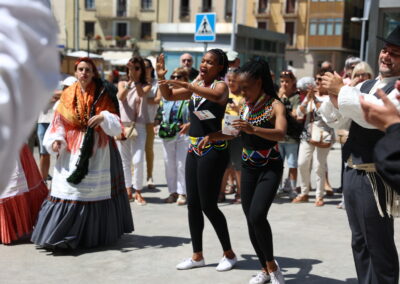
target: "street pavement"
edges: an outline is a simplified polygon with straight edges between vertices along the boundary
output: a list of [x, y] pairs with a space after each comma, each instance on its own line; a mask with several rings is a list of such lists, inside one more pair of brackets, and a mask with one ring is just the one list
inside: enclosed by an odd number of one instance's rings
[[[165, 179], [161, 144], [157, 142], [155, 146], [156, 159], [154, 169], [154, 178], [158, 188], [154, 190], [144, 190], [143, 195], [148, 203], [145, 207], [131, 203], [135, 227], [135, 232], [125, 235], [115, 245], [89, 250], [79, 250], [67, 253], [63, 252], [51, 252], [37, 248], [26, 240], [10, 246], [0, 245], [0, 283], [133, 283], [137, 284], [148, 283], [214, 283], [248, 283], [249, 279], [259, 271], [260, 267], [249, 240], [247, 228], [241, 206], [227, 202], [219, 205], [227, 219], [233, 248], [238, 257], [237, 267], [229, 272], [217, 272], [215, 268], [222, 255], [222, 250], [214, 230], [206, 218], [203, 238], [206, 267], [185, 271], [177, 271], [174, 266], [183, 259], [191, 256], [191, 245], [187, 219], [187, 207], [174, 204], [166, 204], [162, 201], [168, 194]], [[320, 208], [314, 207], [313, 198], [306, 204], [291, 204], [286, 196], [275, 199], [268, 216], [274, 234], [274, 254], [281, 267], [287, 283], [315, 283], [324, 284], [357, 283], [350, 245], [350, 232], [345, 211], [335, 208], [341, 198], [340, 193], [331, 198], [327, 198], [325, 206]], [[336, 188], [340, 185], [340, 148], [336, 144], [328, 158], [330, 183]], [[395, 220], [396, 244], [400, 248], [399, 220]], [[233, 199], [233, 195], [228, 195], [228, 201]]]

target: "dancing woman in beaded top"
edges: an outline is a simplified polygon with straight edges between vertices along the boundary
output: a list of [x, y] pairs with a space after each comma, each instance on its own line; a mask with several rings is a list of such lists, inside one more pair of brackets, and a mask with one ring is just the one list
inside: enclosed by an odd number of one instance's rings
[[[217, 267], [217, 271], [224, 271], [232, 269], [236, 262], [236, 257], [232, 249], [227, 224], [225, 217], [217, 205], [218, 194], [223, 175], [228, 162], [228, 152], [226, 148], [227, 142], [223, 140], [208, 143], [200, 150], [198, 146], [201, 140], [210, 133], [221, 130], [221, 125], [227, 103], [229, 90], [223, 79], [228, 67], [228, 61], [224, 52], [219, 49], [212, 49], [203, 55], [200, 67], [200, 79], [191, 83], [177, 80], [165, 80], [166, 73], [163, 54], [157, 60], [157, 73], [159, 81], [159, 89], [165, 100], [190, 100], [189, 107], [190, 127], [189, 132], [190, 140], [189, 149], [186, 160], [185, 171], [189, 224], [193, 250], [193, 256], [176, 265], [179, 270], [204, 266], [202, 242], [202, 236], [204, 225], [203, 213], [207, 216], [216, 232], [223, 249], [223, 256]], [[180, 88], [169, 88], [169, 85]]]
[[[274, 258], [272, 232], [268, 221], [266, 217], [277, 191], [283, 170], [283, 163], [278, 148], [277, 141], [283, 140], [285, 136], [287, 125], [285, 108], [276, 95], [267, 62], [261, 59], [255, 59], [245, 64], [239, 71], [239, 82], [245, 101], [240, 113], [240, 120], [234, 121], [232, 125], [239, 130], [243, 143], [241, 178], [242, 207], [246, 216], [250, 238], [263, 270], [250, 280], [249, 284], [266, 283], [270, 278], [272, 284], [284, 284], [284, 279], [277, 263]], [[218, 132], [206, 136], [202, 143], [210, 143], [216, 140], [234, 138]]]

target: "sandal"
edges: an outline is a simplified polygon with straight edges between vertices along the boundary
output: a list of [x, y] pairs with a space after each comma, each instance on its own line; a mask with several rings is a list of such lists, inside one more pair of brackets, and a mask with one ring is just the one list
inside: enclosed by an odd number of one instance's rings
[[225, 189], [225, 194], [231, 194], [235, 193], [236, 185], [232, 184], [228, 184], [226, 190]]
[[138, 205], [142, 206], [147, 204], [147, 203], [144, 199], [139, 192], [136, 192], [135, 197], [135, 203]]

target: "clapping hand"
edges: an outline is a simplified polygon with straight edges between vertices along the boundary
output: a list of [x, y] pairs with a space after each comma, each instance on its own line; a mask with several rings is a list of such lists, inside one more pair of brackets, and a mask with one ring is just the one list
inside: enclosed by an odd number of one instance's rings
[[97, 115], [96, 115], [90, 118], [88, 122], [88, 126], [93, 128], [99, 125], [100, 125], [100, 123], [104, 121], [104, 116], [101, 114]]
[[165, 69], [165, 59], [164, 54], [160, 54], [157, 58], [156, 63], [156, 73], [159, 80], [165, 79], [165, 74], [169, 71]]
[[330, 73], [331, 72], [327, 72], [322, 76], [322, 80], [321, 85], [327, 90], [329, 95], [332, 95], [337, 96], [340, 90], [344, 85], [342, 78], [338, 73], [334, 72], [334, 74]]

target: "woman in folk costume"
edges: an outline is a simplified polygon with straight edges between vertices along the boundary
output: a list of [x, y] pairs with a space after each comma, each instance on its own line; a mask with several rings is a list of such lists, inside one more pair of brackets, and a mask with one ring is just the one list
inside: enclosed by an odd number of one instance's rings
[[113, 137], [121, 133], [121, 123], [119, 117], [118, 102], [110, 87], [101, 81], [96, 66], [90, 58], [79, 58], [75, 64], [75, 70], [78, 81], [63, 91], [52, 122], [44, 137], [44, 144], [49, 152], [57, 155], [57, 159], [53, 174], [51, 194], [42, 206], [35, 229], [32, 235], [32, 240], [35, 244], [48, 248], [73, 248], [82, 247], [86, 248], [109, 244], [115, 241], [124, 233], [133, 232], [133, 223], [129, 203], [124, 185], [124, 178], [120, 156]]
[[16, 162], [15, 169], [5, 190], [0, 193], [0, 242], [4, 244], [8, 244], [30, 234], [36, 221], [41, 205], [48, 194], [48, 189], [39, 171], [35, 160], [26, 143], [20, 151], [19, 158]]

